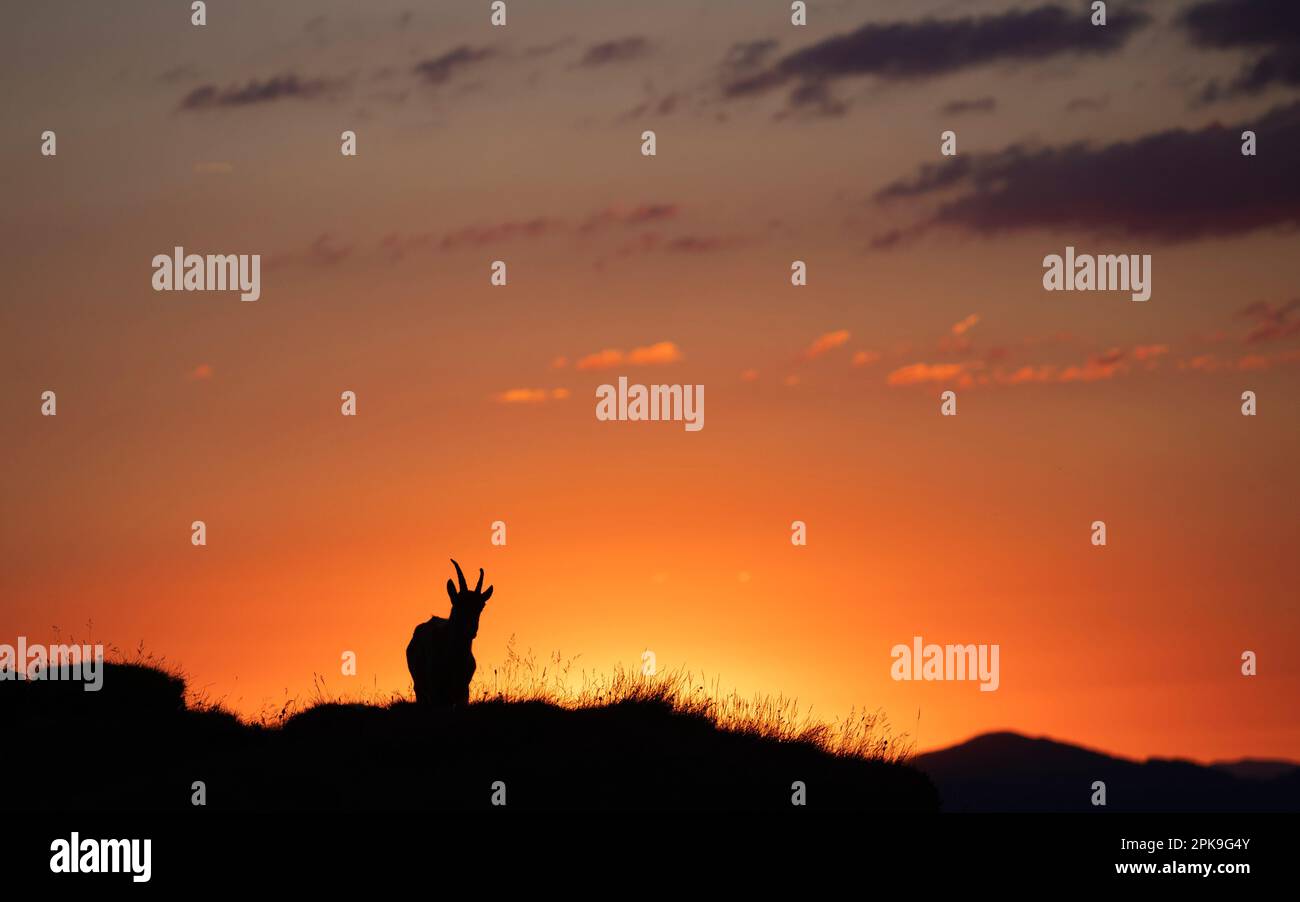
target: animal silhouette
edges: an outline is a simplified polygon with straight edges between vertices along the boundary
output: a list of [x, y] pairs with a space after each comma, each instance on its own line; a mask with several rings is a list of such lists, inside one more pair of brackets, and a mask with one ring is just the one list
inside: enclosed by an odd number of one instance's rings
[[481, 567], [477, 585], [471, 592], [459, 564], [452, 558], [459, 583], [459, 589], [448, 578], [447, 591], [452, 605], [449, 618], [433, 616], [427, 621], [416, 626], [406, 649], [406, 656], [418, 704], [433, 707], [450, 707], [467, 704], [470, 683], [477, 665], [471, 651], [471, 643], [477, 635], [481, 611], [493, 593], [493, 585], [482, 591], [484, 575]]

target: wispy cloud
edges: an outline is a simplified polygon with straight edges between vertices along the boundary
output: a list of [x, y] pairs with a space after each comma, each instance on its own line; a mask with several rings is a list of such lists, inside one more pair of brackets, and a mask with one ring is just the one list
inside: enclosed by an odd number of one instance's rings
[[945, 383], [960, 387], [999, 385], [1014, 386], [1033, 384], [1062, 384], [1106, 381], [1132, 371], [1130, 362], [1144, 364], [1143, 369], [1152, 370], [1158, 365], [1158, 360], [1170, 352], [1165, 344], [1148, 344], [1127, 348], [1114, 348], [1090, 356], [1081, 363], [1064, 365], [1051, 363], [1026, 364], [1017, 366], [990, 365], [988, 359], [938, 363], [920, 362], [896, 368], [886, 378], [887, 385], [899, 387], [931, 383]]
[[304, 78], [292, 73], [288, 73], [261, 80], [253, 79], [241, 86], [234, 85], [223, 88], [211, 83], [194, 88], [181, 101], [179, 107], [182, 111], [201, 111], [269, 103], [285, 99], [311, 100], [325, 96], [338, 86], [337, 82], [321, 78]]
[[276, 254], [266, 259], [263, 268], [269, 270], [277, 269], [290, 264], [299, 264], [311, 266], [328, 266], [336, 264], [349, 257], [354, 249], [354, 245], [337, 240], [329, 232], [318, 235], [303, 251]]
[[1272, 354], [1252, 353], [1237, 357], [1211, 353], [1206, 353], [1179, 362], [1178, 369], [1200, 373], [1214, 373], [1222, 371], [1254, 371], [1300, 363], [1300, 348]]
[[1092, 356], [1082, 366], [1070, 366], [1061, 371], [1058, 382], [1072, 382], [1076, 381], [1089, 382], [1109, 379], [1127, 370], [1127, 365], [1125, 361], [1126, 353], [1123, 349], [1113, 349], [1104, 353]]
[[308, 257], [311, 262], [324, 265], [336, 264], [349, 256], [352, 250], [352, 245], [338, 242], [327, 232], [317, 237], [308, 249]]
[[644, 57], [650, 52], [651, 44], [644, 36], [629, 36], [624, 38], [597, 43], [588, 47], [579, 62], [580, 67], [596, 67], [638, 59]]
[[563, 228], [560, 221], [542, 217], [538, 217], [530, 220], [509, 221], [479, 226], [468, 226], [445, 234], [439, 242], [439, 247], [445, 250], [466, 246], [482, 246], [520, 237], [537, 238]]
[[846, 343], [851, 338], [848, 330], [842, 329], [825, 333], [817, 337], [803, 352], [804, 359], [811, 360], [821, 356], [829, 351]]
[[604, 349], [604, 350], [585, 355], [576, 361], [575, 368], [581, 371], [613, 368], [622, 364], [626, 357], [623, 351], [615, 349]]
[[[598, 210], [575, 222], [558, 217], [536, 216], [531, 218], [466, 225], [441, 233], [430, 231], [407, 233], [390, 232], [380, 239], [380, 251], [394, 262], [421, 250], [452, 250], [464, 247], [475, 247], [511, 240], [537, 239], [565, 233], [591, 237], [611, 229], [632, 228], [649, 224], [670, 222], [681, 216], [681, 204], [666, 202], [649, 202], [629, 206], [613, 205]], [[685, 250], [679, 243], [694, 241], [689, 237], [673, 239], [651, 233], [650, 237], [642, 236], [633, 243], [646, 245], [642, 250], [661, 249]]]
[[1132, 350], [1132, 355], [1135, 360], [1142, 362], [1152, 361], [1169, 353], [1169, 349], [1168, 345], [1162, 344], [1152, 344], [1135, 346]]
[[1300, 297], [1282, 304], [1274, 305], [1267, 302], [1258, 302], [1251, 304], [1239, 311], [1238, 316], [1255, 324], [1244, 340], [1249, 344], [1261, 343], [1300, 334], [1300, 306]]
[[565, 388], [546, 389], [542, 388], [514, 388], [499, 393], [493, 397], [498, 403], [509, 404], [536, 404], [567, 399], [571, 393]]
[[789, 94], [787, 109], [777, 114], [777, 118], [795, 117], [800, 118], [835, 118], [845, 115], [849, 108], [847, 103], [835, 95], [827, 82], [821, 81], [807, 81], [797, 85]]
[[742, 71], [751, 70], [764, 62], [775, 50], [780, 45], [776, 39], [759, 39], [755, 40], [735, 43], [728, 50], [723, 62], [725, 68], [735, 71]]
[[652, 345], [633, 349], [628, 355], [628, 362], [633, 365], [657, 365], [673, 363], [682, 359], [682, 354], [674, 342], [664, 341]]
[[618, 349], [606, 349], [586, 355], [575, 363], [575, 369], [582, 371], [609, 369], [624, 365], [640, 366], [669, 364], [682, 360], [683, 356], [677, 345], [669, 340], [646, 346], [634, 348], [629, 353]]
[[578, 232], [591, 233], [613, 225], [633, 226], [673, 219], [678, 216], [681, 210], [680, 205], [672, 203], [648, 203], [629, 208], [616, 206], [607, 207], [592, 214], [578, 226]]
[[461, 45], [438, 56], [426, 59], [413, 66], [413, 71], [427, 84], [438, 86], [448, 83], [454, 75], [463, 70], [493, 57], [496, 53], [492, 48], [486, 47], [477, 48], [467, 45]]
[[931, 364], [927, 363], [914, 363], [896, 369], [889, 373], [886, 381], [889, 386], [906, 386], [932, 382], [944, 382], [959, 378], [969, 381], [966, 364], [954, 363]]
[[668, 239], [660, 244], [667, 251], [671, 253], [702, 254], [722, 250], [733, 246], [738, 243], [738, 239], [722, 236], [687, 235]]

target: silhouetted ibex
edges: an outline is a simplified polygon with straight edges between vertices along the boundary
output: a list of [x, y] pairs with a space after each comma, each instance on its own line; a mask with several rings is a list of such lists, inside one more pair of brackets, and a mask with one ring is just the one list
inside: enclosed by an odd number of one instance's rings
[[416, 626], [406, 650], [408, 667], [412, 677], [417, 702], [423, 705], [449, 707], [468, 703], [469, 684], [477, 666], [471, 652], [471, 644], [477, 634], [481, 612], [493, 591], [492, 585], [482, 592], [484, 574], [481, 568], [477, 586], [470, 591], [458, 562], [452, 559], [459, 582], [459, 590], [448, 578], [447, 591], [451, 601], [451, 611], [448, 619], [435, 616]]

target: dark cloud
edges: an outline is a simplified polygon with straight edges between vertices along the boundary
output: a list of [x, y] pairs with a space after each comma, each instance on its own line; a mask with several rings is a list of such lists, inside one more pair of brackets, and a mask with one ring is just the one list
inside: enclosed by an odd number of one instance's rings
[[223, 89], [214, 84], [205, 84], [194, 89], [181, 100], [180, 110], [198, 111], [228, 107], [238, 107], [271, 102], [283, 99], [314, 99], [328, 94], [333, 86], [331, 82], [323, 79], [303, 79], [294, 74], [283, 74], [263, 81], [251, 80], [243, 86], [230, 86]]
[[[987, 234], [1016, 229], [1068, 229], [1096, 234], [1136, 235], [1170, 241], [1239, 234], [1263, 227], [1294, 227], [1300, 223], [1300, 179], [1295, 178], [1293, 148], [1300, 144], [1300, 103], [1276, 108], [1256, 121], [1227, 126], [1216, 123], [1196, 131], [1170, 130], [1137, 139], [1098, 147], [1085, 143], [1039, 149], [1018, 144], [996, 152], [966, 155], [923, 167], [915, 178], [893, 183], [876, 194], [877, 202], [900, 199], [934, 199], [939, 206], [906, 233], [910, 236], [937, 226], [952, 226]], [[1249, 157], [1241, 155], [1241, 132], [1248, 129], [1256, 131], [1260, 155]], [[893, 236], [882, 236], [885, 246], [899, 243]]]
[[1255, 324], [1245, 338], [1246, 344], [1255, 344], [1300, 334], [1300, 315], [1294, 315], [1300, 312], [1300, 297], [1279, 305], [1273, 305], [1266, 302], [1256, 302], [1240, 310], [1237, 317], [1251, 321]]
[[762, 63], [780, 43], [774, 39], [763, 39], [751, 41], [735, 43], [728, 51], [724, 60], [724, 66], [733, 70], [750, 70]]
[[1181, 19], [1194, 44], [1202, 48], [1223, 50], [1246, 49], [1255, 51], [1258, 55], [1244, 65], [1235, 78], [1226, 85], [1212, 80], [1204, 89], [1199, 100], [1209, 102], [1243, 94], [1252, 95], [1276, 85], [1300, 87], [1300, 4], [1294, 0], [1204, 0], [1187, 9]]
[[426, 83], [440, 85], [447, 83], [456, 72], [474, 64], [492, 57], [495, 52], [490, 48], [474, 48], [468, 45], [462, 45], [439, 56], [424, 60], [414, 66], [414, 70]]
[[673, 92], [656, 99], [649, 98], [641, 102], [618, 117], [619, 121], [635, 120], [649, 115], [664, 116], [670, 115], [680, 108], [685, 99], [681, 93]]
[[1182, 23], [1188, 30], [1194, 43], [1202, 47], [1222, 49], [1246, 46], [1260, 46], [1281, 43], [1293, 43], [1300, 38], [1300, 5], [1291, 0], [1204, 0], [1187, 9], [1182, 16]]
[[983, 113], [992, 112], [998, 105], [996, 99], [990, 96], [979, 98], [953, 100], [944, 105], [939, 112], [945, 115], [959, 115], [969, 113]]
[[739, 97], [759, 93], [792, 81], [820, 82], [842, 77], [868, 75], [891, 79], [909, 79], [931, 77], [997, 61], [1035, 61], [1065, 54], [1104, 54], [1116, 51], [1150, 18], [1140, 11], [1113, 10], [1106, 26], [1091, 26], [1087, 12], [1048, 6], [977, 17], [865, 25], [853, 32], [834, 36], [783, 56], [767, 69], [732, 80], [725, 87], [726, 96]]
[[791, 92], [788, 98], [788, 110], [778, 114], [779, 118], [788, 115], [808, 117], [841, 117], [847, 110], [847, 104], [834, 96], [826, 82], [808, 81], [797, 85]]
[[588, 47], [578, 65], [592, 67], [628, 61], [645, 56], [650, 51], [650, 43], [645, 37], [632, 36], [595, 44]]
[[673, 203], [646, 203], [629, 209], [615, 206], [600, 210], [587, 217], [577, 229], [583, 233], [590, 233], [611, 226], [619, 225], [626, 226], [641, 226], [649, 223], [672, 219], [679, 216], [681, 209], [680, 205]]

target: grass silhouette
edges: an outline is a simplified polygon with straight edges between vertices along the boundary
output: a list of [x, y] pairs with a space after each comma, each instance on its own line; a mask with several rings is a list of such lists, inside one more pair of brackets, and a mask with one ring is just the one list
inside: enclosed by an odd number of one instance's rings
[[[721, 730], [780, 742], [809, 744], [833, 755], [896, 762], [908, 761], [914, 749], [906, 734], [891, 735], [887, 719], [882, 713], [852, 710], [845, 717], [824, 722], [800, 707], [797, 699], [783, 695], [759, 695], [749, 698], [721, 689], [721, 681], [682, 667], [650, 675], [618, 665], [609, 673], [574, 669], [578, 657], [565, 657], [556, 651], [540, 663], [533, 651], [519, 652], [511, 636], [503, 663], [478, 677], [471, 686], [470, 703], [542, 703], [569, 710], [586, 709], [620, 705], [662, 706], [680, 715], [704, 719]], [[410, 694], [372, 690], [348, 693], [333, 693], [323, 675], [313, 674], [313, 692], [306, 700], [291, 699], [278, 711], [265, 707], [254, 720], [264, 726], [281, 725], [295, 715], [324, 704], [362, 704], [387, 706], [412, 700]], [[211, 704], [204, 698], [192, 703]]]

